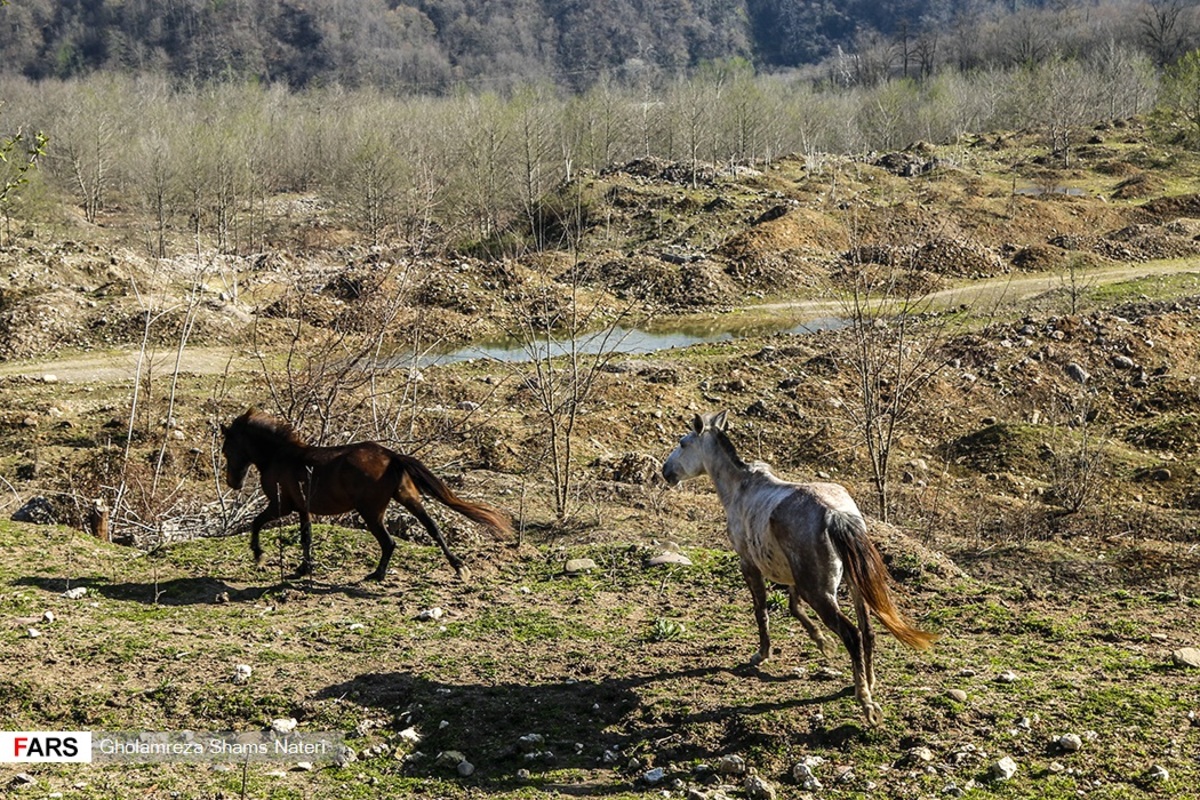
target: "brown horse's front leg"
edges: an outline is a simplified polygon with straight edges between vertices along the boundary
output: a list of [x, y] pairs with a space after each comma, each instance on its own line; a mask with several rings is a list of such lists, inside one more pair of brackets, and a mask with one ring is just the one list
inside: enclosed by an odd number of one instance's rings
[[260, 540], [260, 534], [263, 527], [268, 523], [277, 519], [282, 515], [277, 503], [269, 503], [267, 507], [253, 519], [251, 529], [250, 548], [254, 557], [256, 566], [262, 566], [263, 552]]
[[770, 655], [770, 641], [768, 629], [768, 617], [765, 581], [760, 570], [748, 560], [742, 558], [740, 566], [743, 576], [750, 590], [753, 599], [754, 615], [758, 627], [759, 639], [759, 648], [757, 653], [752, 657], [750, 662], [751, 666], [756, 666], [766, 661]]

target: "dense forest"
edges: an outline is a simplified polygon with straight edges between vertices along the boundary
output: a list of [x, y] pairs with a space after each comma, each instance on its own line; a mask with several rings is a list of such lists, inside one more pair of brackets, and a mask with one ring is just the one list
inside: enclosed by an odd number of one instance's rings
[[1060, 53], [1083, 57], [1114, 42], [1135, 44], [1160, 66], [1194, 46], [1196, 6], [1183, 0], [1096, 0], [1079, 4], [1050, 0], [668, 0], [615, 0], [601, 3], [572, 0], [332, 0], [304, 3], [293, 0], [17, 0], [0, 8], [0, 70], [34, 79], [80, 77], [99, 71], [160, 74], [187, 83], [232, 79], [284, 84], [292, 88], [373, 86], [401, 92], [442, 93], [458, 87], [501, 89], [536, 81], [580, 91], [606, 79], [643, 85], [689, 73], [709, 62], [737, 59], [750, 63], [760, 73], [820, 65], [826, 75], [842, 81], [871, 82], [893, 76], [929, 75], [947, 65], [959, 69], [1006, 67], [1042, 61]]

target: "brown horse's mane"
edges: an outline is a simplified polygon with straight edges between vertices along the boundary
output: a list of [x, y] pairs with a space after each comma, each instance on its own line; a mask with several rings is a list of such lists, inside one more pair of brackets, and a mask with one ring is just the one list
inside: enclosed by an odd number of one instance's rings
[[267, 439], [278, 444], [301, 448], [307, 447], [307, 443], [290, 423], [255, 408], [251, 408], [234, 421], [231, 428], [242, 428], [247, 435]]

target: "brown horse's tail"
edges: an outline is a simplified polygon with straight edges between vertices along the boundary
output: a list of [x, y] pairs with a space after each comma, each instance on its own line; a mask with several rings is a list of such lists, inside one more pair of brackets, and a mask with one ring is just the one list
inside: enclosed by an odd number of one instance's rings
[[467, 501], [460, 498], [438, 477], [416, 458], [395, 452], [392, 456], [392, 466], [398, 467], [409, 475], [420, 492], [437, 500], [456, 512], [505, 536], [513, 535], [512, 523], [506, 515], [485, 505]]
[[916, 649], [927, 649], [940, 636], [913, 627], [896, 608], [887, 587], [887, 571], [879, 552], [867, 536], [866, 523], [860, 515], [831, 510], [826, 516], [826, 530], [846, 566], [849, 578], [866, 604], [890, 632], [903, 643]]

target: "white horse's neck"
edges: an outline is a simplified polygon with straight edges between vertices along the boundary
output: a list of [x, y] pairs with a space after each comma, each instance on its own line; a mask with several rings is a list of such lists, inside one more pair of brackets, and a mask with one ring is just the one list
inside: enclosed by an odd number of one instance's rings
[[727, 510], [736, 503], [746, 479], [755, 469], [741, 461], [731, 449], [724, 446], [715, 438], [706, 451], [705, 468], [713, 482], [723, 507]]

